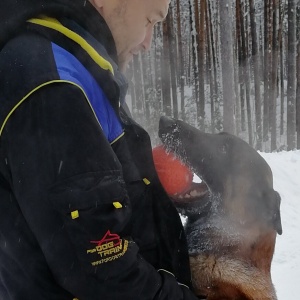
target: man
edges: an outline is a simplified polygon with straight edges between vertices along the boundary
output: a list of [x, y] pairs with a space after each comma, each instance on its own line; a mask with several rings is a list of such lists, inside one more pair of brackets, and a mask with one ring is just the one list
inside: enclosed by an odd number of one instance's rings
[[1, 0], [0, 13], [0, 218], [0, 298], [18, 300], [46, 299], [57, 300], [78, 299], [82, 300], [111, 299], [142, 300], [147, 299], [197, 299], [190, 290], [190, 275], [187, 248], [180, 219], [174, 207], [160, 184], [153, 164], [149, 137], [144, 130], [127, 116], [122, 107], [126, 93], [127, 83], [122, 74], [133, 55], [150, 47], [154, 25], [164, 19], [167, 13], [169, 0], [94, 0], [89, 2], [81, 0]]

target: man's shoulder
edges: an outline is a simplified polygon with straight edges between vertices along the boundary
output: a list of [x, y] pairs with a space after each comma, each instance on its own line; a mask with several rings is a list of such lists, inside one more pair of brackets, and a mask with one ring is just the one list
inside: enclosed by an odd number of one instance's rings
[[36, 89], [46, 82], [50, 82], [57, 79], [58, 77], [52, 53], [51, 42], [39, 35], [40, 34], [26, 32], [11, 39], [2, 49], [0, 53], [0, 121], [1, 125], [7, 115], [16, 107], [29, 95]]
[[24, 33], [13, 38], [7, 43], [0, 53], [0, 84], [2, 88], [0, 94], [1, 97], [9, 97], [13, 91], [21, 96], [25, 94], [35, 87], [43, 82], [56, 79], [57, 75], [53, 58], [52, 51], [51, 42], [39, 35], [34, 33]]
[[16, 36], [9, 41], [7, 43], [2, 49], [0, 53], [0, 62], [1, 66], [5, 66], [9, 64], [11, 69], [19, 67], [25, 68], [27, 66], [32, 67], [30, 68], [37, 67], [40, 69], [47, 64], [50, 60], [49, 53], [53, 52], [52, 51], [51, 46], [51, 42], [41, 35], [33, 32], [25, 32]]

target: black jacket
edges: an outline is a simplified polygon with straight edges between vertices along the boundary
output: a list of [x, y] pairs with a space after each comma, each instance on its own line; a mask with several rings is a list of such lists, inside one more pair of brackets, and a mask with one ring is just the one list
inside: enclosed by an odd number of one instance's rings
[[[150, 139], [146, 132], [129, 117], [120, 106], [126, 91], [126, 82], [118, 70], [114, 42], [106, 24], [88, 1], [45, 1], [23, 0], [21, 8], [16, 1], [7, 1], [7, 6], [0, 7], [1, 14], [6, 12], [0, 24], [0, 134], [0, 299], [30, 300], [35, 299], [72, 299], [76, 297], [81, 300], [106, 299], [195, 299], [188, 288], [177, 283], [190, 284], [190, 275], [186, 242], [178, 214], [159, 182], [152, 160]], [[112, 69], [104, 69], [77, 42], [56, 30], [25, 21], [42, 13], [57, 19], [63, 27], [73, 32], [98, 51]], [[84, 85], [73, 73], [67, 79], [62, 77], [65, 71], [55, 55], [55, 49], [61, 54], [74, 59], [91, 77]], [[103, 102], [90, 103], [89, 98], [93, 97], [93, 85], [99, 93], [103, 92]], [[123, 132], [115, 139], [110, 139], [110, 134], [121, 128]], [[100, 104], [101, 108], [98, 117], [97, 110]]]

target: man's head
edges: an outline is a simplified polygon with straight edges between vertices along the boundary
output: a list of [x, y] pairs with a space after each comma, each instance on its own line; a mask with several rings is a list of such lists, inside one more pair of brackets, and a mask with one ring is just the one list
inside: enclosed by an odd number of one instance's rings
[[162, 21], [167, 15], [170, 0], [90, 0], [91, 2], [106, 21], [111, 31], [115, 41], [121, 70], [124, 71], [128, 63], [132, 58], [132, 56], [143, 50], [148, 50], [151, 45], [154, 25], [158, 22]]

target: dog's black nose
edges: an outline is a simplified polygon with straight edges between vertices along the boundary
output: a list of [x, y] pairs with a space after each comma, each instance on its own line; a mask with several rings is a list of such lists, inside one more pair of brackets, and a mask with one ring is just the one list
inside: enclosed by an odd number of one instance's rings
[[160, 119], [159, 124], [159, 130], [158, 134], [164, 144], [164, 141], [167, 135], [174, 135], [175, 129], [176, 127], [177, 129], [177, 121], [174, 119], [166, 116], [162, 116]]
[[160, 119], [159, 124], [159, 128], [160, 130], [170, 128], [174, 126], [175, 124], [176, 126], [176, 120], [170, 117], [164, 116], [163, 115]]

